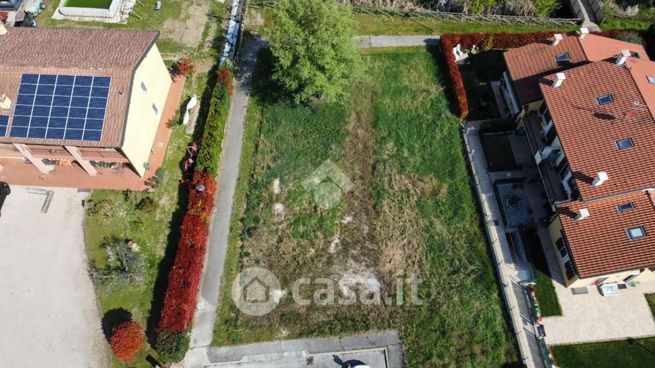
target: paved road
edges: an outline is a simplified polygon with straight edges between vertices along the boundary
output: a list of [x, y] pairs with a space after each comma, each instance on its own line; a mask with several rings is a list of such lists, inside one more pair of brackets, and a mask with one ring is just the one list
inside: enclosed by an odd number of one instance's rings
[[208, 346], [212, 340], [221, 283], [227, 246], [229, 229], [232, 212], [232, 203], [238, 176], [241, 156], [244, 124], [251, 87], [252, 77], [258, 52], [264, 44], [262, 40], [246, 38], [243, 42], [237, 73], [229, 120], [227, 124], [221, 165], [218, 179], [219, 185], [215, 210], [211, 227], [205, 268], [202, 281], [198, 306], [191, 336], [191, 348], [202, 348]]

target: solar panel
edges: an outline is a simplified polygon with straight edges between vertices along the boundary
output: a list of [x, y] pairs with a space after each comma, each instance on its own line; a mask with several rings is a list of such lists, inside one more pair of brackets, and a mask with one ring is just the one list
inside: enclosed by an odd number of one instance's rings
[[[9, 135], [13, 137], [100, 141], [105, 118], [111, 78], [104, 76], [80, 76], [36, 74], [22, 74], [15, 110]], [[8, 117], [0, 116], [0, 136], [5, 136], [8, 123]]]
[[4, 115], [0, 115], [0, 137], [2, 137], [6, 135], [7, 128], [8, 126], [9, 116]]

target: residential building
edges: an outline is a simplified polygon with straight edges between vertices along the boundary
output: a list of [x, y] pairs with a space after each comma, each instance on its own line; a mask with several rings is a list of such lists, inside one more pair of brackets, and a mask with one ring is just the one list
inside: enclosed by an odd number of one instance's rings
[[585, 29], [577, 33], [553, 35], [552, 39], [507, 51], [504, 55], [507, 68], [501, 88], [504, 100], [517, 122], [519, 128], [526, 136], [552, 209], [549, 233], [559, 258], [561, 271], [568, 287], [579, 287], [612, 282], [625, 283], [642, 280], [655, 280], [655, 157], [652, 153], [655, 148], [655, 62], [650, 60], [643, 46], [588, 33]]
[[167, 119], [163, 119], [163, 113], [172, 83], [171, 77], [155, 43], [159, 32], [116, 30], [46, 28], [9, 28], [0, 34], [0, 180], [19, 184], [94, 187], [123, 187], [122, 183], [145, 182], [161, 163], [152, 163], [153, 152], [167, 146]]

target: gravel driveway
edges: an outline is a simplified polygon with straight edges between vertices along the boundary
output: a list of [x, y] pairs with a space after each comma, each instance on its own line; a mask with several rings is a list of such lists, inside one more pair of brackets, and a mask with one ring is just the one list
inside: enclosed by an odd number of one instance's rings
[[92, 284], [86, 270], [87, 259], [84, 248], [82, 222], [84, 213], [80, 202], [87, 196], [72, 189], [52, 189], [55, 193], [47, 214], [40, 213], [45, 199], [44, 195], [28, 193], [26, 187], [14, 186], [4, 205], [0, 219], [0, 324], [2, 331], [0, 335], [0, 367], [109, 367], [109, 356], [106, 342], [102, 333], [100, 317]]

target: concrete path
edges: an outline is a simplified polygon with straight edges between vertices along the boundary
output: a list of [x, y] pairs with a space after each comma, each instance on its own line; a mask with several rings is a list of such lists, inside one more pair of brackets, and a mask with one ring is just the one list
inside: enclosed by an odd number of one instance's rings
[[521, 361], [527, 368], [539, 368], [544, 367], [539, 346], [531, 320], [529, 307], [520, 282], [520, 266], [514, 263], [504, 229], [503, 221], [488, 170], [479, 135], [480, 122], [465, 122], [464, 139], [480, 204], [484, 218], [485, 227], [491, 247], [494, 263], [498, 273], [503, 298], [510, 316], [511, 326], [519, 347]]
[[219, 184], [216, 205], [211, 226], [205, 268], [203, 274], [198, 306], [196, 311], [191, 338], [191, 349], [206, 348], [212, 341], [225, 258], [227, 249], [228, 236], [232, 211], [232, 204], [238, 176], [241, 156], [244, 125], [249, 97], [251, 90], [252, 74], [254, 70], [257, 54], [265, 42], [258, 39], [246, 38], [243, 42], [236, 78], [229, 119], [227, 125], [218, 180]]
[[24, 186], [12, 186], [12, 193], [7, 197], [0, 219], [0, 327], [0, 367], [58, 367], [81, 368], [96, 367], [101, 368], [110, 366], [108, 346], [102, 332], [101, 319], [92, 282], [87, 272], [87, 262], [82, 225], [84, 213], [81, 203], [88, 195], [72, 189], [52, 188], [54, 195], [46, 215], [40, 212], [46, 197], [42, 194], [30, 194]]
[[351, 360], [358, 360], [374, 368], [402, 368], [402, 350], [398, 333], [394, 331], [386, 331], [381, 333], [350, 336], [338, 338], [320, 338], [279, 341], [230, 347], [210, 348], [208, 354], [208, 367], [243, 368], [299, 368], [308, 366], [308, 361], [313, 362], [312, 366], [317, 368], [326, 367], [337, 368], [335, 357], [344, 362]]
[[440, 37], [439, 35], [412, 35], [402, 36], [382, 35], [380, 36], [358, 36], [354, 37], [356, 44], [361, 48], [386, 47], [406, 47], [415, 46], [438, 45]]

